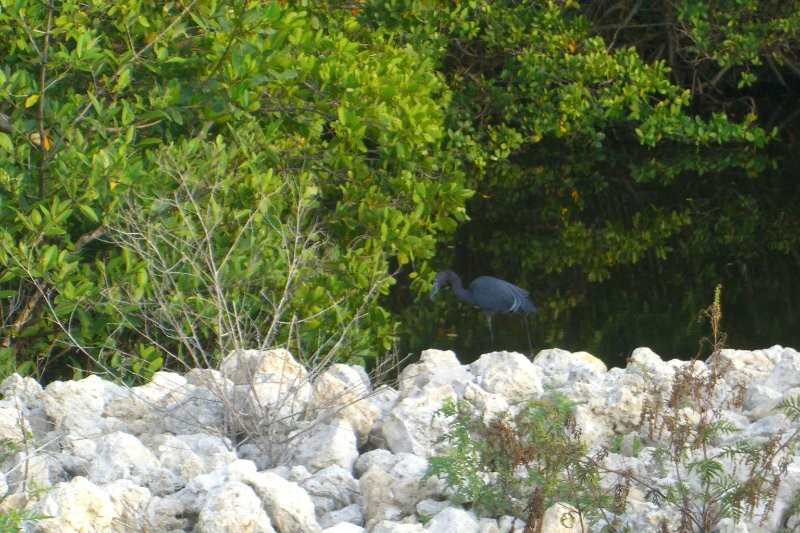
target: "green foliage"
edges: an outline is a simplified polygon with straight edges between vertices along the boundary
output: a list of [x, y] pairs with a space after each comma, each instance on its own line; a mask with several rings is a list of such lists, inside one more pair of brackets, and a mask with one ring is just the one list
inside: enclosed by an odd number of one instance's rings
[[787, 417], [793, 421], [797, 421], [800, 420], [800, 397], [788, 397], [778, 404], [778, 408], [784, 411]]
[[795, 3], [774, 2], [758, 0], [745, 0], [733, 5], [725, 2], [711, 1], [701, 3], [683, 2], [678, 3], [676, 13], [678, 18], [687, 30], [687, 37], [693, 42], [688, 51], [698, 59], [705, 57], [712, 58], [720, 69], [735, 67], [734, 72], [738, 74], [738, 89], [751, 84], [758, 78], [752, 69], [766, 62], [774, 65], [797, 64], [796, 50], [800, 40], [800, 7]]
[[434, 456], [429, 459], [429, 467], [420, 484], [431, 477], [437, 477], [443, 480], [445, 489], [454, 491], [452, 500], [455, 506], [470, 502], [477, 511], [490, 513], [503, 508], [507, 505], [501, 494], [488, 480], [482, 461], [489, 445], [478, 436], [472, 434], [473, 421], [469, 404], [463, 401], [446, 400], [441, 409], [434, 414], [434, 418], [441, 416], [449, 418], [449, 430], [438, 442], [447, 444], [444, 456]]
[[0, 512], [0, 532], [7, 533], [16, 533], [22, 530], [22, 527], [26, 522], [42, 520], [49, 518], [49, 516], [29, 510], [20, 510], [11, 508]]
[[667, 68], [663, 61], [645, 63], [632, 46], [610, 50], [606, 41], [592, 34], [590, 21], [581, 15], [576, 2], [464, 3], [401, 1], [376, 2], [367, 8], [365, 18], [376, 27], [400, 28], [404, 39], [437, 58], [453, 92], [451, 127], [464, 137], [463, 145], [477, 147], [480, 153], [468, 152], [467, 157], [479, 168], [524, 153], [546, 138], [565, 139], [572, 143], [600, 146], [610, 127], [620, 126], [632, 130], [642, 144], [653, 146], [665, 139], [699, 145], [745, 140], [761, 145], [769, 138], [753, 124], [753, 115], [739, 125], [720, 114], [703, 119], [688, 115], [689, 92], [669, 82]]
[[[794, 239], [793, 224], [777, 224], [768, 200], [757, 205], [749, 190], [751, 180], [713, 179], [714, 174], [724, 169], [740, 169], [743, 176], [753, 177], [773, 162], [755, 154], [775, 136], [760, 126], [755, 110], [725, 114], [721, 107], [697, 108], [690, 82], [678, 84], [666, 54], [648, 60], [634, 45], [639, 39], [622, 39], [593, 23], [602, 14], [630, 13], [635, 17], [672, 9], [667, 4], [610, 2], [421, 2], [410, 0], [368, 2], [360, 16], [374, 32], [379, 28], [432, 57], [452, 91], [444, 146], [461, 156], [469, 185], [477, 191], [467, 206], [471, 220], [459, 233], [457, 244], [440, 247], [440, 262], [477, 265], [473, 274], [497, 271], [530, 288], [548, 283], [555, 294], [542, 316], [544, 321], [582, 303], [592, 284], [610, 279], [616, 273], [625, 278], [625, 267], [646, 262], [658, 268], [669, 259], [696, 257], [699, 251], [713, 256], [721, 245], [719, 236], [740, 241], [753, 257], [761, 247]], [[404, 318], [415, 332], [442, 315], [441, 309], [422, 317], [415, 311]], [[643, 21], [654, 40], [665, 31], [682, 32], [680, 23], [662, 30], [664, 19]], [[753, 230], [784, 236], [770, 241], [751, 237]], [[567, 284], [576, 287], [565, 294]]]
[[439, 441], [446, 444], [443, 455], [431, 457], [424, 480], [434, 476], [441, 478], [446, 490], [452, 491], [452, 500], [455, 505], [469, 504], [480, 514], [495, 516], [510, 514], [526, 520], [530, 531], [535, 531], [535, 525], [541, 521], [545, 510], [556, 503], [567, 503], [577, 510], [576, 520], [601, 513], [601, 508], [613, 506], [613, 497], [602, 491], [596, 458], [587, 455], [587, 446], [580, 441], [580, 430], [575, 423], [572, 409], [577, 403], [554, 391], [543, 399], [529, 402], [516, 417], [501, 416], [489, 422], [473, 417], [468, 403], [461, 401], [447, 401], [435, 415], [448, 417], [449, 430]]
[[671, 3], [628, 3], [617, 0], [605, 0], [583, 4], [582, 10], [599, 34], [616, 47], [634, 42], [642, 57], [650, 61], [664, 59], [670, 68], [673, 80], [691, 86], [692, 93], [708, 103], [729, 109], [748, 107], [753, 104], [718, 97], [739, 91], [758, 81], [771, 86], [786, 85], [790, 74], [800, 68], [797, 46], [800, 41], [800, 8], [793, 2], [779, 2], [767, 0], [744, 0], [733, 2], [714, 0], [681, 0]]
[[[790, 517], [797, 516], [800, 512], [800, 492], [798, 492], [793, 498], [784, 516]], [[782, 527], [777, 533], [790, 533], [791, 530], [787, 527]]]
[[[326, 18], [298, 7], [242, 0], [222, 5], [205, 0], [189, 3], [94, 2], [90, 10], [82, 3], [15, 0], [0, 8], [0, 113], [9, 127], [0, 132], [0, 244], [3, 371], [41, 372], [68, 363], [79, 371], [104, 368], [145, 379], [171, 356], [189, 362], [182, 339], [193, 337], [210, 365], [227, 345], [221, 338], [236, 331], [234, 322], [220, 323], [221, 294], [246, 305], [247, 327], [255, 329], [307, 319], [304, 329], [280, 328], [272, 341], [302, 347], [302, 354], [314, 354], [336, 345], [340, 360], [365, 361], [389, 349], [397, 325], [375, 301], [393, 282], [388, 265], [414, 263], [424, 270], [439, 232], [450, 232], [463, 215], [465, 192], [458, 180], [436, 180], [441, 167], [454, 166], [434, 150], [443, 136], [443, 109], [448, 93], [428, 60], [411, 49], [380, 38], [364, 40], [354, 16], [346, 10]], [[302, 254], [310, 272], [284, 299], [288, 227], [314, 242], [313, 249]], [[154, 333], [142, 320], [171, 308], [195, 313]], [[150, 222], [151, 247], [121, 238], [126, 229]], [[139, 307], [170, 289], [174, 300], [156, 313]], [[187, 275], [220, 260], [220, 270], [208, 272], [216, 286]], [[156, 269], [182, 256], [172, 279], [154, 275]], [[164, 251], [168, 243], [173, 248], [156, 263], [142, 252]], [[359, 323], [347, 336], [332, 334], [350, 322]], [[192, 254], [197, 243], [208, 245], [206, 256]], [[305, 218], [299, 224], [292, 218], [301, 211]]]
[[[646, 260], [662, 261], [683, 250], [687, 231], [705, 243], [721, 233], [732, 244], [769, 233], [768, 246], [790, 252], [800, 232], [780, 232], [793, 219], [781, 215], [766, 226], [752, 197], [733, 189], [723, 211], [693, 197], [702, 177], [720, 168], [740, 167], [749, 177], [770, 163], [752, 156], [774, 135], [757, 126], [754, 110], [727, 115], [717, 106], [695, 114], [690, 87], [676, 83], [674, 65], [662, 57], [648, 59], [642, 49], [592, 26], [600, 19], [594, 9], [571, 2], [422, 2], [411, 0], [378, 0], [351, 6], [320, 0], [287, 3], [238, 0], [221, 5], [211, 0], [151, 5], [136, 0], [44, 3], [31, 0], [6, 0], [0, 9], [0, 310], [0, 372], [42, 372], [71, 367], [78, 374], [98, 367], [143, 378], [189, 355], [181, 339], [192, 337], [211, 363], [226, 347], [217, 310], [225, 294], [247, 308], [222, 312], [243, 319], [250, 336], [294, 347], [311, 359], [335, 346], [336, 359], [366, 362], [392, 347], [399, 325], [381, 304], [398, 271], [410, 271], [420, 291], [432, 274], [428, 264], [438, 241], [467, 219], [465, 203], [475, 188], [471, 217], [489, 232], [495, 220], [530, 229], [518, 237], [461, 244], [495, 262], [522, 248], [528, 252], [517, 264], [521, 278], [575, 272], [590, 282], [608, 279], [616, 269]], [[796, 8], [765, 7], [765, 19], [737, 18], [734, 7], [716, 10], [679, 4], [670, 24], [692, 38], [699, 58], [710, 49], [730, 64], [765, 56], [764, 42], [773, 37], [790, 50], [796, 38]], [[128, 250], [121, 236], [134, 223], [153, 222], [166, 232], [151, 238], [197, 246], [198, 233], [181, 235], [182, 214], [189, 205], [208, 214], [215, 251], [165, 285], [143, 251], [163, 250], [163, 245]], [[284, 298], [286, 241], [253, 229], [260, 208], [280, 235], [298, 231], [314, 245], [301, 255], [311, 266]], [[153, 333], [155, 311], [136, 309], [169, 286], [186, 298], [170, 307], [205, 319], [194, 332], [190, 323]], [[188, 275], [226, 257], [215, 288]], [[244, 232], [259, 249], [259, 261], [235, 236]], [[771, 60], [791, 64], [786, 49], [775, 49]], [[149, 207], [155, 198], [171, 199], [164, 212]], [[211, 193], [195, 186], [204, 176], [214, 181]], [[749, 14], [762, 4], [754, 1], [736, 4]], [[613, 143], [638, 148], [611, 155]], [[575, 306], [580, 290], [558, 299]], [[710, 150], [715, 146], [735, 147], [735, 155]], [[243, 186], [255, 176], [273, 176], [264, 182]], [[715, 33], [714, 21], [732, 23]], [[289, 220], [302, 211], [303, 224]]]

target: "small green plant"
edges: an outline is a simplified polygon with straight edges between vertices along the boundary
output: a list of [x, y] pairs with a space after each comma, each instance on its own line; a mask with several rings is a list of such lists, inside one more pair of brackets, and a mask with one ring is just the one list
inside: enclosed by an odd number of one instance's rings
[[610, 452], [618, 454], [627, 455], [631, 457], [638, 457], [642, 447], [642, 442], [639, 436], [635, 434], [630, 435], [629, 443], [626, 442], [627, 435], [615, 434], [611, 439], [608, 449]]
[[[21, 530], [24, 522], [42, 520], [51, 517], [34, 511], [7, 506], [0, 513], [0, 533], [16, 533]], [[0, 464], [10, 458], [13, 453], [23, 446], [11, 439], [4, 438], [0, 440]], [[36, 495], [46, 490], [34, 484], [24, 490], [27, 496], [31, 496]], [[29, 431], [25, 431], [25, 441], [32, 441], [33, 436]], [[4, 497], [0, 502], [3, 503]]]
[[15, 533], [20, 532], [24, 522], [42, 520], [50, 517], [30, 510], [9, 508], [0, 513], [0, 533]]
[[417, 519], [419, 523], [424, 525], [432, 519], [432, 516], [427, 514], [421, 514], [417, 516]]
[[432, 477], [442, 478], [446, 490], [452, 490], [452, 501], [454, 505], [470, 504], [479, 512], [490, 514], [504, 508], [503, 501], [492, 487], [481, 463], [487, 448], [487, 443], [479, 436], [473, 434], [477, 422], [473, 420], [471, 406], [466, 401], [447, 399], [441, 408], [434, 413], [434, 418], [438, 416], [449, 418], [449, 430], [436, 443], [446, 443], [444, 455], [430, 458], [428, 469], [420, 484]]
[[601, 490], [598, 463], [604, 455], [589, 456], [587, 445], [580, 441], [580, 429], [574, 420], [573, 407], [578, 404], [560, 393], [552, 392], [543, 399], [529, 402], [517, 416], [501, 415], [487, 423], [480, 417], [473, 416], [469, 404], [463, 401], [448, 401], [435, 415], [449, 418], [449, 431], [439, 440], [446, 444], [443, 455], [431, 458], [423, 481], [435, 476], [443, 480], [446, 489], [452, 491], [452, 502], [457, 505], [470, 505], [479, 514], [492, 516], [513, 515], [526, 521], [525, 533], [540, 531], [545, 510], [556, 503], [565, 503], [576, 509], [572, 517], [576, 523], [584, 524], [584, 519], [603, 514], [603, 508], [621, 511], [626, 497], [618, 498], [615, 494], [627, 494], [627, 477], [610, 491]]
[[[724, 409], [740, 410], [744, 402], [744, 384], [735, 385], [728, 397], [721, 397], [717, 385], [722, 382], [731, 365], [720, 356], [727, 337], [721, 328], [721, 286], [717, 285], [713, 302], [700, 316], [709, 319], [713, 337], [703, 340], [711, 346], [712, 352], [706, 363], [699, 361], [700, 354], [677, 370], [668, 396], [655, 387], [651, 392], [651, 397], [645, 400], [640, 420], [640, 430], [645, 438], [657, 441], [655, 457], [661, 465], [669, 470], [674, 481], [649, 488], [654, 500], [674, 506], [680, 513], [680, 531], [710, 532], [722, 518], [731, 518], [736, 522], [746, 517], [751, 519], [760, 508], [762, 524], [773, 510], [781, 480], [800, 445], [800, 427], [786, 438], [776, 435], [761, 443], [742, 438], [732, 444], [721, 447], [716, 443], [738, 432], [738, 428], [722, 414]], [[800, 398], [784, 400], [779, 406], [792, 421], [800, 418]]]
[[777, 533], [790, 533], [795, 530], [790, 528], [789, 520], [800, 521], [800, 491], [794, 497], [784, 515], [785, 519]]

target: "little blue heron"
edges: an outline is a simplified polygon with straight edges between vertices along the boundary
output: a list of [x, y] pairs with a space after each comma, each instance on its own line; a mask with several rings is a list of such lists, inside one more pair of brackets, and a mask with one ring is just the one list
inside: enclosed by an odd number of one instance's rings
[[[493, 313], [497, 312], [506, 313], [515, 313], [520, 312], [526, 315], [531, 312], [537, 312], [537, 308], [528, 296], [529, 292], [504, 280], [489, 276], [482, 276], [475, 279], [470, 283], [469, 287], [465, 289], [459, 276], [451, 270], [443, 270], [436, 274], [430, 295], [431, 300], [439, 289], [449, 284], [456, 297], [467, 304], [480, 307], [484, 311], [489, 326], [492, 343], [494, 345], [494, 338], [491, 319]], [[527, 320], [525, 323], [527, 331]]]

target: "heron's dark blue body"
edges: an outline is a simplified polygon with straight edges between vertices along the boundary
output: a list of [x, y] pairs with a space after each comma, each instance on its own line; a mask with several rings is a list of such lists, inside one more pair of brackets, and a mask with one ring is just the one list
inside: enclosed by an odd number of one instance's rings
[[491, 315], [496, 312], [505, 313], [524, 313], [537, 312], [536, 306], [528, 297], [528, 291], [501, 279], [489, 276], [482, 276], [475, 279], [471, 282], [468, 288], [464, 288], [460, 277], [454, 272], [450, 270], [444, 270], [437, 273], [430, 295], [432, 299], [441, 287], [449, 284], [457, 298], [468, 304], [480, 307], [486, 315], [493, 340], [493, 332], [491, 322]]

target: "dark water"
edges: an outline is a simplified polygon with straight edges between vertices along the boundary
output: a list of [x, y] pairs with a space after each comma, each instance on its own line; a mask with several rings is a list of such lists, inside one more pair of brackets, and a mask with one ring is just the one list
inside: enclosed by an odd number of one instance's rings
[[541, 312], [529, 317], [530, 340], [521, 316], [497, 316], [493, 319], [496, 342], [492, 345], [483, 312], [460, 303], [449, 290], [442, 290], [433, 302], [402, 278], [388, 306], [398, 315], [406, 330], [398, 343], [401, 356], [430, 348], [453, 349], [463, 363], [494, 349], [534, 353], [551, 347], [590, 352], [612, 366], [622, 366], [635, 347], [647, 346], [666, 359], [709, 354], [709, 347], [701, 341], [712, 334], [707, 320], [697, 320], [712, 301], [716, 284], [722, 284], [722, 328], [729, 347], [745, 349], [765, 348], [776, 344], [800, 348], [800, 161], [794, 146], [783, 150], [758, 170], [734, 168], [703, 172], [690, 169], [679, 172], [668, 183], [656, 186], [628, 179], [630, 165], [607, 165], [603, 170], [611, 185], [587, 195], [587, 203], [594, 202], [581, 214], [599, 229], [638, 209], [688, 209], [692, 222], [664, 240], [669, 252], [648, 251], [636, 260], [611, 266], [605, 279], [590, 281], [590, 270], [579, 265], [556, 269], [542, 266], [542, 247], [558, 247], [558, 234], [541, 230], [544, 207], [551, 199], [537, 183], [531, 194], [494, 189], [479, 191], [467, 206], [471, 219], [459, 228], [452, 242], [443, 244], [434, 262], [436, 269], [451, 268], [461, 274], [466, 283], [480, 275], [494, 275], [528, 289]]

